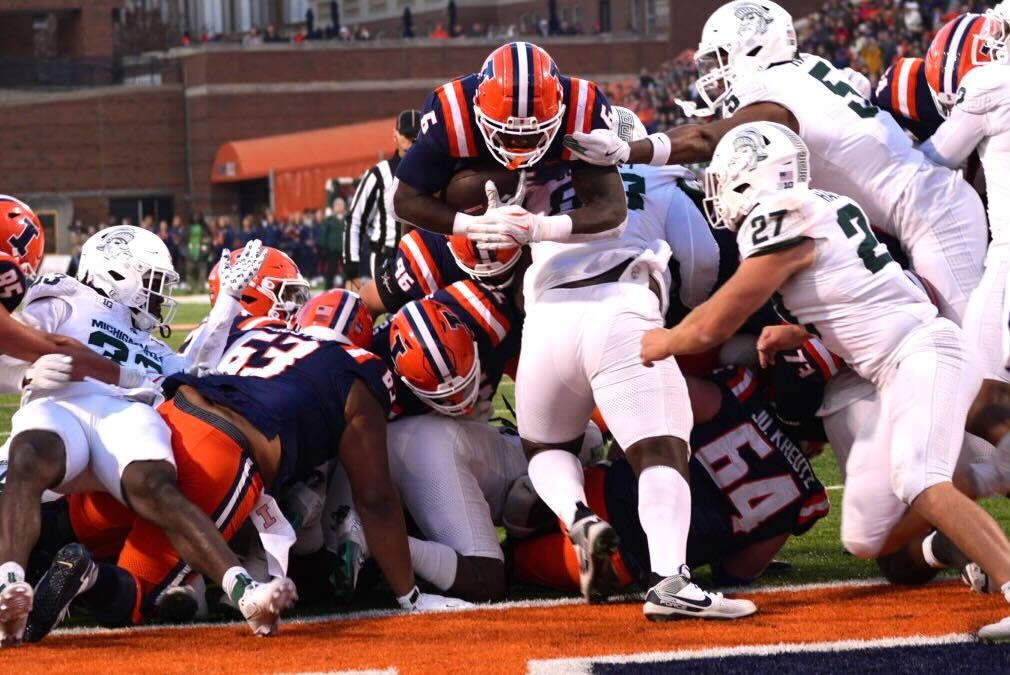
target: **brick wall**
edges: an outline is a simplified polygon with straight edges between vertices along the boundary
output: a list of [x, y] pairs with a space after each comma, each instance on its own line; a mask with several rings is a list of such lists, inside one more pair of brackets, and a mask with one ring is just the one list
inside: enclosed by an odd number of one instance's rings
[[[0, 0], [0, 15], [13, 13], [28, 14], [43, 12], [54, 12], [66, 14], [61, 22], [60, 38], [62, 45], [62, 53], [73, 56], [92, 57], [110, 57], [113, 53], [112, 9], [123, 6], [122, 0]], [[0, 24], [11, 21], [12, 17], [0, 16]]]

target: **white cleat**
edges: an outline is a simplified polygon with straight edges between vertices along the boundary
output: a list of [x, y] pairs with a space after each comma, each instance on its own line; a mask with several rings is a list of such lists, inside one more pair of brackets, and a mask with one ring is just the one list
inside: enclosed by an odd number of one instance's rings
[[680, 574], [669, 576], [659, 581], [647, 592], [643, 610], [644, 615], [651, 621], [664, 621], [682, 617], [689, 617], [711, 619], [735, 619], [749, 616], [757, 612], [757, 607], [753, 602], [743, 599], [729, 599], [718, 593], [705, 591], [691, 581], [689, 569], [682, 565]]
[[984, 626], [977, 631], [977, 635], [980, 640], [991, 642], [1003, 642], [1010, 641], [1010, 616], [998, 622]]
[[298, 600], [297, 591], [294, 583], [289, 578], [276, 578], [265, 584], [258, 584], [248, 587], [238, 602], [238, 607], [255, 634], [259, 636], [271, 636], [277, 633], [281, 613], [288, 609]]
[[23, 581], [6, 584], [0, 591], [0, 647], [19, 646], [23, 638], [29, 614], [32, 608], [34, 595], [32, 587]]

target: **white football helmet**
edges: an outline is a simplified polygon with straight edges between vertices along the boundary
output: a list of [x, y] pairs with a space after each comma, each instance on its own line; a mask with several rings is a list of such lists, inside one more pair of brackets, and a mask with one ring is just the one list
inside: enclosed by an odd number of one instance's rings
[[739, 77], [762, 70], [773, 64], [793, 59], [797, 51], [797, 40], [791, 14], [771, 0], [735, 0], [717, 9], [705, 23], [695, 58], [699, 76], [696, 84], [699, 94], [708, 107], [713, 111], [721, 105], [731, 93], [734, 81]]
[[155, 234], [143, 228], [129, 225], [120, 225], [103, 230], [91, 236], [82, 246], [77, 278], [110, 299], [130, 308], [134, 327], [139, 330], [148, 331], [167, 325], [175, 314], [176, 302], [170, 297], [173, 287], [179, 282], [179, 276], [174, 270], [169, 252], [163, 241]]
[[716, 148], [705, 176], [705, 198], [703, 202], [706, 215], [712, 226], [736, 231], [741, 219], [749, 213], [762, 197], [787, 189], [809, 187], [809, 151], [802, 139], [790, 129], [777, 123], [757, 122], [736, 127], [723, 136]]
[[1010, 0], [1004, 0], [995, 7], [988, 9], [984, 14], [986, 22], [981, 31], [980, 35], [985, 41], [985, 46], [989, 51], [992, 61], [1002, 64], [1010, 64], [1010, 47], [1008, 43], [1010, 39]]
[[640, 119], [635, 112], [627, 108], [619, 106], [612, 106], [612, 118], [614, 126], [613, 131], [623, 140], [628, 143], [638, 140], [646, 138], [648, 134], [646, 129]]

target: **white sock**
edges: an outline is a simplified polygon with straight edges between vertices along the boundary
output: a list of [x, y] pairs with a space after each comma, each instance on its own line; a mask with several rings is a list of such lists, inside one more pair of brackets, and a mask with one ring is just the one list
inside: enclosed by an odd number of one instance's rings
[[21, 582], [25, 580], [25, 572], [21, 565], [11, 561], [0, 565], [0, 586], [17, 582]]
[[1010, 580], [1001, 586], [1000, 590], [1009, 604], [1010, 602]]
[[641, 525], [647, 536], [652, 571], [663, 577], [679, 574], [681, 565], [686, 564], [686, 548], [691, 518], [691, 496], [689, 484], [676, 469], [666, 466], [651, 466], [643, 470], [638, 479], [639, 500], [638, 511]]
[[457, 552], [450, 547], [440, 543], [408, 537], [408, 541], [412, 566], [416, 574], [444, 591], [449, 589], [455, 580], [457, 569]]
[[572, 528], [578, 502], [586, 504], [588, 500], [585, 493], [583, 468], [575, 454], [562, 450], [552, 449], [539, 452], [529, 461], [528, 474], [538, 495], [545, 503], [564, 523], [567, 528]]
[[235, 607], [238, 607], [238, 602], [247, 589], [256, 585], [256, 583], [246, 569], [240, 566], [235, 566], [228, 569], [225, 573], [221, 582], [221, 586], [225, 593], [232, 601]]
[[937, 534], [937, 532], [933, 532], [926, 536], [922, 543], [922, 552], [926, 563], [931, 567], [937, 569], [945, 569], [949, 566], [941, 562], [935, 557], [932, 546], [933, 541]]

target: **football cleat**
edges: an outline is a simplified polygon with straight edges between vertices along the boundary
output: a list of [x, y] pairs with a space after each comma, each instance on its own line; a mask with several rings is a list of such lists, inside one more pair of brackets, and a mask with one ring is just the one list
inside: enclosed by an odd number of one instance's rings
[[982, 594], [989, 594], [998, 592], [999, 589], [995, 585], [990, 576], [976, 563], [970, 561], [961, 571], [960, 575], [962, 580], [972, 591]]
[[339, 525], [340, 537], [341, 542], [336, 552], [337, 558], [337, 563], [332, 576], [332, 580], [337, 596], [346, 600], [351, 598], [355, 590], [359, 573], [369, 555], [367, 544], [360, 518], [352, 507]]
[[1000, 621], [984, 626], [978, 630], [977, 635], [980, 640], [991, 642], [1005, 642], [1010, 641], [1010, 617], [1006, 617]]
[[620, 588], [611, 556], [618, 550], [619, 538], [612, 526], [580, 503], [575, 520], [569, 532], [569, 537], [577, 551], [580, 573], [580, 587], [584, 598], [591, 604], [603, 602]]
[[271, 636], [277, 633], [281, 613], [291, 607], [298, 599], [296, 587], [289, 578], [275, 578], [268, 583], [250, 585], [238, 601], [238, 607], [255, 634], [259, 636]]
[[97, 568], [87, 550], [80, 544], [72, 543], [64, 546], [57, 553], [48, 570], [36, 586], [34, 605], [28, 618], [28, 622], [24, 634], [24, 640], [31, 643], [38, 642], [48, 635], [67, 615], [71, 603], [83, 589], [89, 586], [97, 574]]
[[722, 594], [705, 591], [692, 582], [689, 569], [685, 565], [680, 567], [680, 573], [660, 580], [647, 592], [643, 610], [644, 615], [651, 621], [665, 621], [680, 617], [690, 617], [712, 619], [735, 619], [753, 615], [757, 610], [756, 605], [747, 599], [726, 599]]
[[17, 646], [21, 644], [24, 634], [28, 617], [33, 605], [33, 589], [29, 584], [23, 581], [5, 584], [0, 591], [0, 647]]
[[206, 585], [202, 576], [197, 576], [192, 583], [173, 586], [165, 590], [155, 602], [158, 617], [161, 621], [173, 624], [188, 623], [198, 619], [205, 619], [208, 615], [208, 608], [206, 598]]

